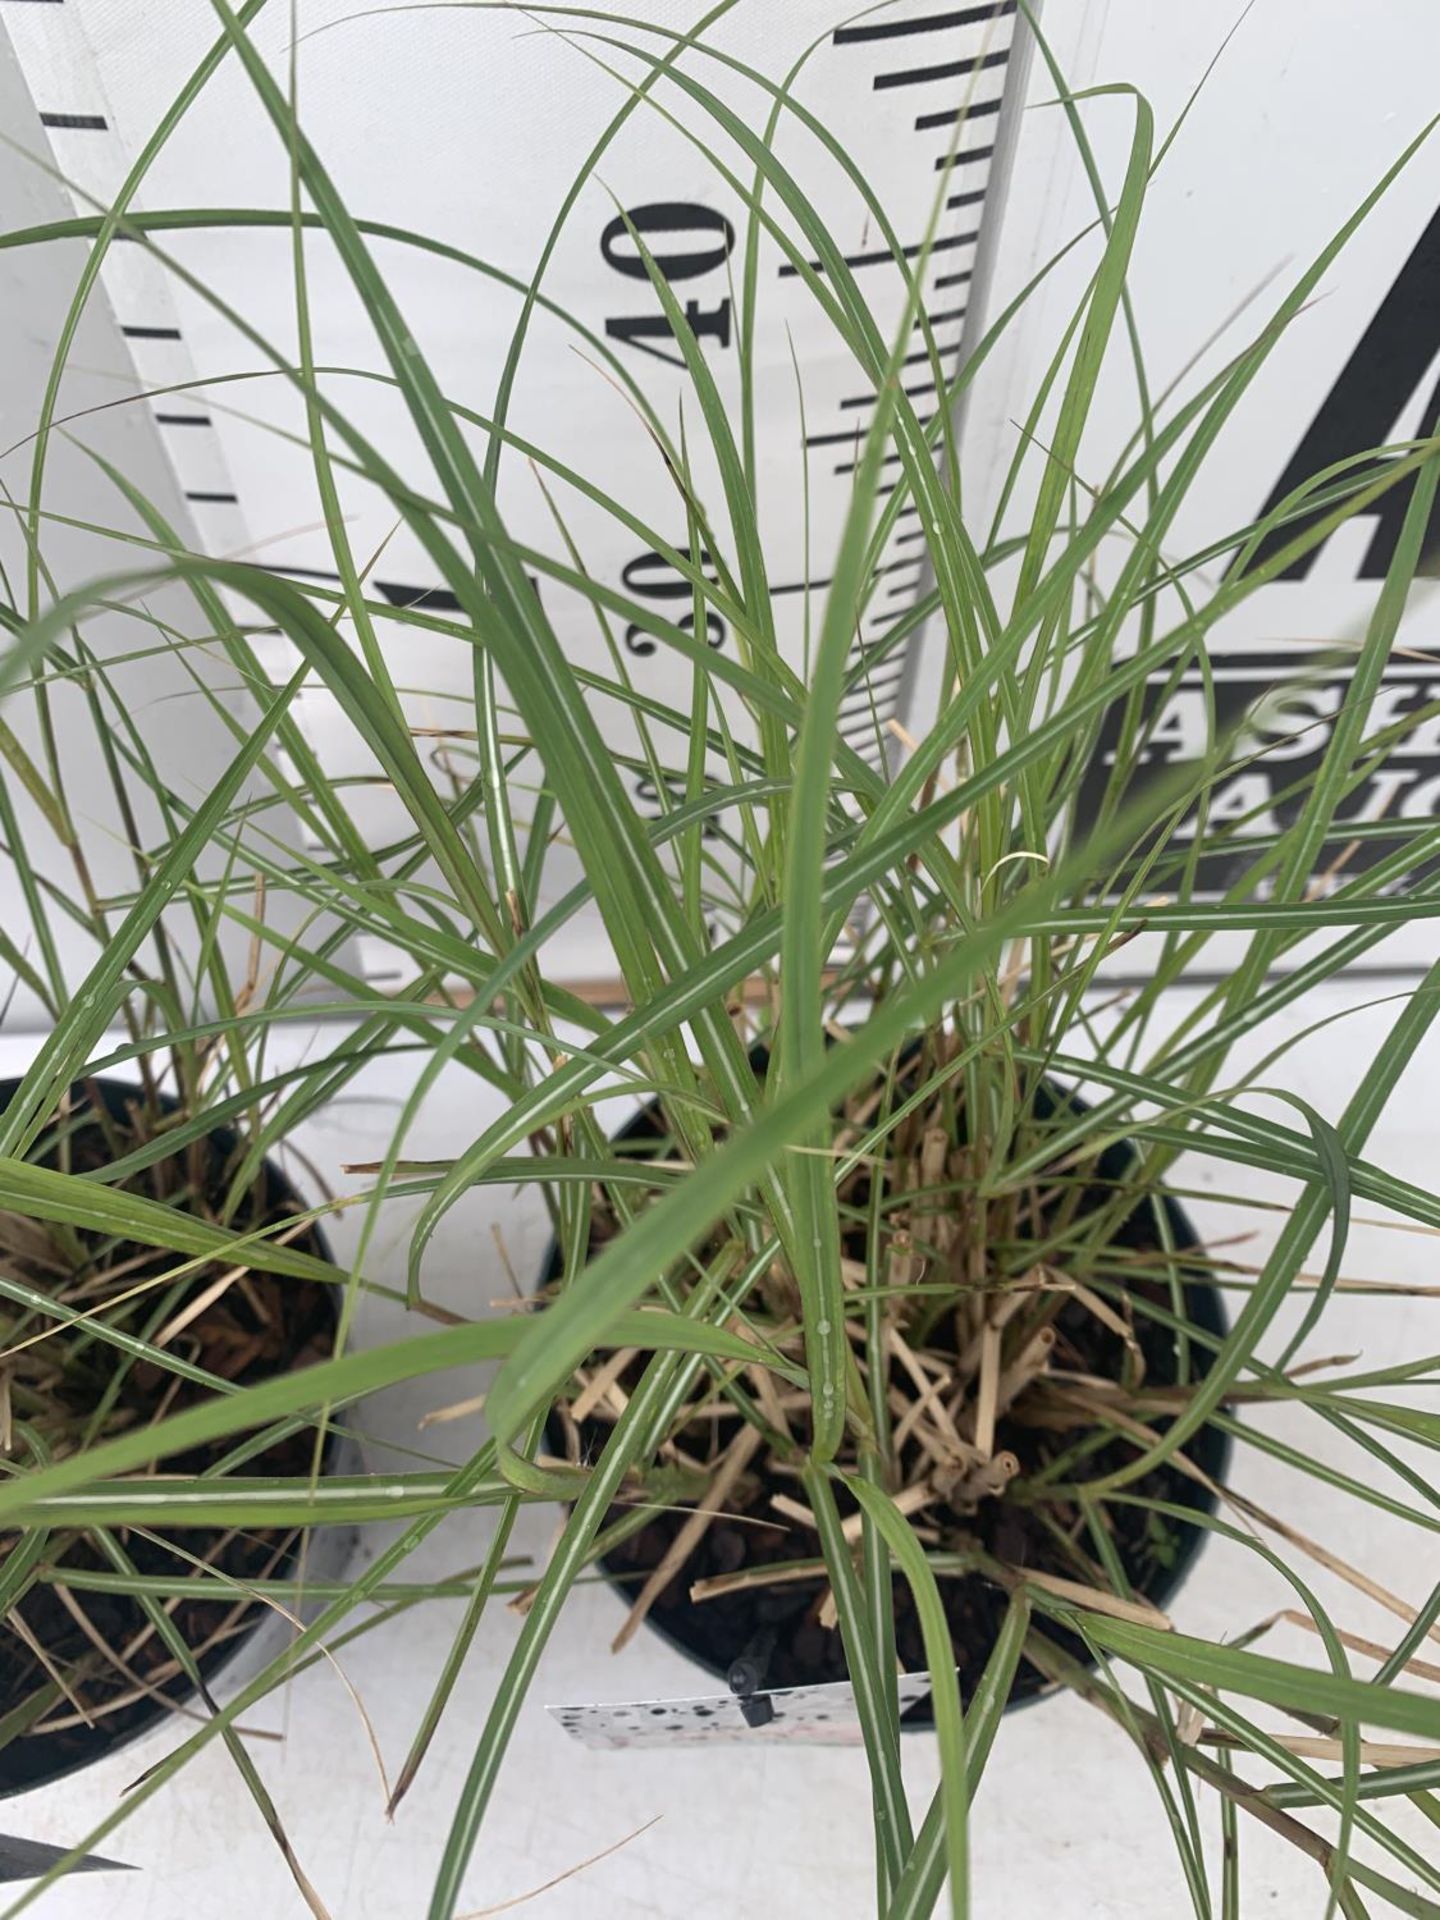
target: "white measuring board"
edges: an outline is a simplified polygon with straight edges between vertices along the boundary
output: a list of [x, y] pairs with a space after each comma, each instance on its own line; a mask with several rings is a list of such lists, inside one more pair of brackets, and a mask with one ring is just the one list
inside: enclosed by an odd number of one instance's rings
[[[307, 0], [299, 7], [299, 117], [356, 217], [407, 227], [528, 281], [569, 184], [646, 64], [593, 36], [604, 31], [664, 55], [666, 36], [572, 21], [563, 36], [516, 9], [356, 6], [355, 0]], [[959, 363], [994, 215], [1011, 90], [1020, 81], [1015, 0], [904, 0], [862, 13], [844, 0], [743, 0], [706, 38], [777, 83], [814, 46], [794, 93], [844, 144], [913, 258], [944, 195], [923, 295], [949, 374]], [[738, 401], [736, 310], [747, 214], [742, 198], [679, 128], [645, 105], [628, 122], [574, 206], [542, 290], [620, 353], [673, 433], [684, 419], [701, 497], [718, 502], [694, 393], [623, 216], [634, 222], [683, 305], [727, 399]], [[206, 548], [306, 577], [331, 566], [297, 396], [219, 311], [135, 243], [112, 248], [104, 286], [145, 389], [205, 383], [151, 398]], [[762, 238], [755, 346], [759, 503], [780, 644], [797, 668], [819, 612], [874, 392], [772, 237]], [[0, 0], [0, 28], [9, 32], [61, 172], [105, 205], [217, 32], [213, 10], [195, 0]], [[635, 411], [563, 323], [537, 311], [508, 419], [513, 431], [579, 470], [680, 549], [687, 544], [684, 504]], [[145, 211], [189, 207], [289, 208], [289, 155], [232, 55], [165, 146], [135, 203]], [[520, 307], [520, 296], [460, 265], [381, 239], [374, 250], [446, 394], [487, 415]], [[326, 376], [327, 391], [417, 486], [429, 478], [401, 403], [386, 385], [354, 375], [385, 370], [359, 302], [323, 237], [306, 252], [317, 364], [353, 372]], [[297, 335], [290, 231], [229, 229], [159, 236], [190, 274], [293, 357]], [[811, 135], [782, 119], [776, 146], [844, 246], [887, 338], [904, 320], [906, 283], [858, 193]], [[590, 574], [671, 616], [685, 616], [691, 592], [670, 565], [563, 483], [555, 499]], [[415, 726], [470, 727], [473, 662], [466, 642], [391, 624], [388, 656]], [[412, 606], [437, 582], [378, 494], [341, 481], [352, 546], [378, 600]], [[900, 515], [857, 646], [871, 643], [914, 602], [925, 574], [924, 539], [913, 506]], [[904, 653], [882, 663], [842, 715], [846, 739], [877, 762], [913, 669]], [[564, 543], [529, 463], [507, 450], [499, 500], [511, 535], [528, 547], [563, 556]], [[634, 628], [618, 633], [637, 687], [680, 711], [689, 708], [691, 667]], [[572, 660], [602, 675], [614, 671], [592, 609], [553, 581], [540, 582], [542, 601]], [[300, 720], [332, 774], [372, 770], [329, 694], [306, 692]], [[723, 63], [694, 51], [686, 69], [762, 129], [771, 98]], [[375, 845], [407, 831], [398, 801], [379, 784], [354, 788], [353, 814]], [[748, 182], [754, 168], [681, 93], [661, 88], [656, 97]], [[554, 966], [574, 979], [609, 970], [595, 919], [575, 923]], [[276, 75], [288, 85], [290, 7], [273, 0], [249, 29]], [[672, 35], [696, 24], [699, 0], [633, 0], [629, 14]], [[939, 402], [919, 331], [906, 385], [923, 416]], [[634, 723], [617, 703], [596, 699], [618, 757], [635, 753]], [[658, 806], [639, 768], [628, 775], [641, 808]], [[562, 852], [551, 864], [556, 891], [575, 877]], [[436, 592], [423, 605], [442, 614], [455, 602]], [[734, 645], [714, 614], [710, 643]], [[435, 746], [437, 781], [448, 779], [444, 746]], [[684, 764], [675, 733], [661, 751]], [[292, 664], [274, 641], [276, 676]], [[532, 758], [516, 782], [540, 778]]]

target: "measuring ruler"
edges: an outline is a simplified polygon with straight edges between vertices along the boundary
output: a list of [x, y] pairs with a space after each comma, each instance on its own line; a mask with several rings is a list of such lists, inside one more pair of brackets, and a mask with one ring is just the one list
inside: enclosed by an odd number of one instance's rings
[[[396, 224], [477, 256], [525, 282], [582, 160], [649, 66], [595, 36], [621, 37], [661, 58], [701, 14], [700, 0], [633, 0], [629, 11], [661, 32], [615, 28], [463, 6], [356, 9], [355, 0], [311, 0], [299, 9], [299, 117], [355, 216]], [[707, 43], [779, 82], [813, 44], [794, 94], [846, 147], [914, 261], [943, 193], [941, 225], [924, 275], [924, 307], [950, 377], [972, 336], [1021, 73], [1015, 0], [904, 0], [860, 14], [840, 0], [746, 0], [707, 34]], [[206, 551], [247, 557], [300, 579], [333, 579], [297, 394], [217, 311], [138, 244], [111, 248], [103, 284]], [[684, 421], [702, 499], [716, 501], [691, 384], [631, 233], [633, 224], [674, 291], [727, 399], [739, 402], [736, 289], [749, 209], [682, 129], [642, 103], [578, 198], [542, 290], [619, 353], [673, 435]], [[763, 235], [754, 350], [758, 501], [779, 646], [798, 671], [818, 619], [875, 393], [777, 243]], [[210, 7], [182, 0], [0, 0], [0, 28], [9, 34], [56, 161], [85, 211], [111, 202], [138, 152], [218, 32]], [[634, 409], [554, 315], [536, 310], [511, 407], [511, 429], [581, 472], [680, 550], [687, 546], [684, 504]], [[289, 156], [232, 55], [170, 140], [136, 202], [141, 209], [290, 206]], [[460, 266], [382, 239], [371, 244], [446, 395], [483, 415], [491, 409], [521, 296]], [[291, 359], [296, 351], [292, 234], [274, 227], [161, 235], [161, 245]], [[811, 135], [783, 116], [775, 146], [842, 244], [886, 338], [905, 318], [906, 279], [855, 190]], [[684, 625], [692, 591], [672, 565], [562, 483], [554, 496], [589, 574]], [[340, 478], [350, 540], [376, 602], [448, 612], [455, 606], [378, 493]], [[439, 734], [469, 725], [472, 650], [454, 638], [396, 624], [382, 629], [411, 723]], [[323, 235], [306, 242], [315, 357], [320, 367], [385, 371], [361, 307]], [[378, 381], [327, 374], [326, 392], [422, 491], [431, 481], [399, 398]], [[926, 575], [925, 537], [913, 504], [900, 510], [856, 644], [867, 648], [914, 604]], [[841, 714], [845, 740], [877, 765], [913, 682], [915, 642], [885, 659]], [[506, 451], [499, 505], [517, 542], [566, 558], [551, 508], [525, 459]], [[633, 625], [618, 632], [637, 689], [683, 712], [690, 706], [692, 666]], [[334, 777], [374, 771], [331, 696], [319, 687], [302, 694], [297, 718]], [[572, 662], [612, 675], [605, 638], [584, 598], [542, 579], [541, 597]], [[762, 129], [772, 97], [698, 50], [684, 55], [686, 69]], [[654, 98], [748, 181], [754, 169], [685, 95], [661, 80]], [[354, 789], [353, 816], [375, 845], [408, 831], [398, 801], [379, 781]], [[565, 978], [605, 971], [596, 917], [575, 922], [549, 964]], [[283, 86], [288, 84], [290, 7], [276, 0], [249, 29]], [[922, 418], [942, 402], [919, 328], [904, 383]], [[639, 753], [633, 718], [618, 699], [596, 705], [621, 762]], [[664, 804], [640, 769], [628, 776], [642, 811]], [[578, 870], [559, 848], [547, 885], [568, 887]], [[278, 679], [295, 661], [277, 636], [264, 663]], [[705, 638], [717, 649], [736, 643], [713, 611]], [[671, 733], [661, 751], [683, 766], [683, 740]], [[393, 964], [378, 947], [366, 957], [378, 978]], [[516, 786], [543, 777], [529, 762]]]

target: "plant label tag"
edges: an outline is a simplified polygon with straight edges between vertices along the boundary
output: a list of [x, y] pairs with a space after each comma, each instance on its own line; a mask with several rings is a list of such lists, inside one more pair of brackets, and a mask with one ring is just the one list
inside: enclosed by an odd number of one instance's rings
[[[772, 1742], [834, 1746], [859, 1746], [862, 1737], [851, 1683], [835, 1682], [798, 1687], [760, 1690], [744, 1702], [732, 1693], [695, 1698], [547, 1706], [546, 1710], [563, 1730], [588, 1748], [613, 1750], [651, 1746], [669, 1748], [721, 1741]], [[930, 1694], [931, 1684], [928, 1672], [899, 1676], [897, 1697], [902, 1711]], [[744, 1707], [768, 1701], [773, 1712], [762, 1726], [747, 1721]]]

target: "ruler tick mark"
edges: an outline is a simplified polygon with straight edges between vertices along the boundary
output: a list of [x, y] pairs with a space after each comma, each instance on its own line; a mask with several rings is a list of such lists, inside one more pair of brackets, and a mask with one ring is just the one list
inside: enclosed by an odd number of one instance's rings
[[903, 661], [880, 669], [867, 676], [864, 682], [844, 697], [841, 703], [841, 710], [854, 705], [861, 700], [868, 706], [872, 699], [890, 691], [894, 685], [903, 675], [905, 669]]
[[842, 726], [848, 725], [852, 727], [863, 720], [873, 707], [881, 707], [885, 701], [895, 698], [895, 668], [886, 668], [886, 673], [892, 677], [885, 686], [868, 686], [863, 680], [854, 685], [844, 698], [840, 716]]
[[966, 150], [953, 154], [942, 155], [935, 163], [935, 171], [942, 172], [975, 164], [988, 160], [993, 156], [995, 150], [993, 145]]
[[186, 491], [185, 498], [191, 502], [217, 504], [238, 504], [238, 496], [232, 492], [202, 491]]
[[122, 325], [120, 330], [123, 337], [135, 339], [178, 340], [182, 337], [179, 328], [138, 325]]
[[1004, 66], [1010, 57], [1008, 48], [982, 57], [933, 64], [922, 67], [877, 75], [874, 82], [875, 91], [886, 90], [917, 84], [925, 84], [970, 75]]
[[917, 117], [914, 128], [917, 132], [969, 123], [998, 114], [1001, 107], [1001, 99], [967, 103], [958, 107], [925, 113]]
[[[833, 470], [838, 476], [853, 473], [857, 470], [860, 461], [856, 460], [837, 465]], [[903, 456], [898, 452], [886, 456], [881, 463], [884, 468], [900, 464]]]
[[51, 129], [106, 131], [108, 123], [102, 115], [42, 111], [39, 116], [42, 126]]
[[837, 29], [832, 37], [836, 46], [868, 43], [973, 25], [995, 23], [1016, 11], [1016, 0], [992, 0], [992, 4], [970, 6], [927, 17], [856, 25]]
[[[900, 257], [909, 260], [919, 257], [926, 249], [924, 241], [902, 247], [899, 255], [888, 248], [845, 256], [845, 264], [856, 269], [879, 264], [895, 264]], [[970, 244], [978, 240], [978, 228], [961, 234], [946, 236], [935, 240], [928, 250], [933, 254]], [[779, 278], [796, 277], [800, 270], [794, 263], [786, 261], [779, 269]], [[824, 263], [813, 259], [808, 264], [812, 272], [824, 272]]]
[[[873, 394], [843, 399], [839, 402], [841, 410], [851, 410], [871, 406], [876, 403], [877, 396]], [[935, 383], [934, 379], [915, 385], [907, 385], [900, 390], [908, 397], [916, 397], [935, 390]], [[915, 358], [928, 360], [928, 354], [923, 353]]]
[[201, 414], [158, 413], [154, 416], [158, 424], [170, 426], [201, 427], [210, 428], [213, 423], [209, 416]]

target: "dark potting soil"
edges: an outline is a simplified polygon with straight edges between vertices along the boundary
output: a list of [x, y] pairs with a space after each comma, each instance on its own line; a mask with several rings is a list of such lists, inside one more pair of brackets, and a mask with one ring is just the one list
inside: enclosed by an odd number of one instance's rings
[[[747, 1588], [692, 1602], [690, 1588], [702, 1579], [821, 1556], [818, 1535], [800, 1523], [780, 1519], [770, 1502], [775, 1494], [801, 1495], [795, 1478], [774, 1472], [769, 1454], [761, 1452], [725, 1500], [727, 1518], [714, 1522], [650, 1610], [649, 1624], [722, 1680], [742, 1653], [758, 1657], [765, 1687], [782, 1688], [848, 1678], [841, 1633], [819, 1619], [829, 1585], [823, 1576]], [[978, 1546], [1007, 1565], [1075, 1579], [1078, 1573], [1034, 1508], [1003, 1497], [982, 1501], [976, 1512], [961, 1518], [939, 1503], [924, 1511], [922, 1524], [938, 1529], [942, 1551]], [[1162, 1518], [1136, 1506], [1106, 1503], [1113, 1542], [1134, 1594], [1163, 1607], [1204, 1542], [1202, 1526]], [[1168, 1287], [1138, 1271], [1163, 1243], [1180, 1250], [1198, 1246], [1198, 1235], [1174, 1199], [1145, 1195], [1111, 1237], [1110, 1280], [1126, 1279], [1131, 1294], [1166, 1310], [1173, 1305]], [[1007, 1611], [1008, 1594], [980, 1574], [940, 1576], [964, 1699], [972, 1697]], [[1072, 1298], [1055, 1317], [1054, 1366], [1108, 1380], [1122, 1379], [1127, 1353], [1123, 1339]], [[623, 1597], [633, 1596], [665, 1555], [689, 1513], [669, 1509], [614, 1546], [600, 1563]], [[1084, 1435], [1024, 1424], [1025, 1396], [996, 1426], [995, 1449], [1013, 1451], [1021, 1466], [1019, 1485]], [[1173, 1386], [1180, 1377], [1175, 1338], [1158, 1320], [1137, 1312], [1127, 1318], [1144, 1357], [1146, 1387]], [[1215, 1504], [1204, 1487], [1167, 1463], [1128, 1485], [1127, 1492], [1207, 1515]], [[1134, 1174], [1135, 1149], [1116, 1140], [1094, 1162], [1095, 1187], [1080, 1203], [1081, 1214], [1097, 1209]], [[894, 1583], [897, 1652], [903, 1672], [927, 1666], [910, 1586], [898, 1574]], [[1185, 1318], [1204, 1333], [1222, 1337], [1227, 1326], [1218, 1290], [1199, 1277], [1185, 1285]], [[1223, 1481], [1230, 1443], [1219, 1428], [1206, 1424], [1186, 1442], [1185, 1455], [1214, 1482]], [[1099, 1477], [1134, 1460], [1132, 1447], [1112, 1441], [1086, 1456], [1085, 1478]], [[1079, 1098], [1044, 1082], [1034, 1100], [1038, 1116], [1085, 1111]], [[616, 1138], [639, 1151], [662, 1136], [654, 1112], [645, 1109]], [[1012, 1706], [1050, 1689], [1039, 1671], [1022, 1659], [1008, 1698]], [[1076, 1661], [1094, 1664], [1082, 1640], [1050, 1620], [1041, 1630]], [[601, 1450], [611, 1429], [593, 1417], [579, 1429], [582, 1459]], [[1189, 1379], [1204, 1377], [1211, 1350], [1191, 1341], [1186, 1358]], [[705, 1458], [713, 1430], [698, 1424], [690, 1436], [696, 1457]], [[902, 1716], [907, 1725], [931, 1724], [928, 1697]], [[1049, 1517], [1069, 1529], [1078, 1517], [1073, 1508], [1054, 1502]], [[927, 1340], [929, 1351], [944, 1351], [946, 1318]], [[563, 1453], [564, 1431], [552, 1416], [548, 1444]], [[605, 1524], [619, 1523], [629, 1511], [617, 1505]], [[1076, 1537], [1083, 1552], [1092, 1548], [1083, 1528]], [[1163, 1434], [1167, 1421], [1153, 1417], [1148, 1424]]]
[[[26, 1629], [90, 1712], [93, 1721], [22, 1733], [0, 1745], [0, 1792], [12, 1792], [73, 1770], [170, 1713], [154, 1692], [176, 1701], [192, 1695], [192, 1685], [134, 1597], [76, 1587], [71, 1596], [92, 1630], [87, 1633], [53, 1583], [37, 1582], [17, 1609]], [[172, 1349], [200, 1368], [243, 1387], [328, 1357], [334, 1344], [334, 1293], [322, 1283], [250, 1273], [205, 1308], [174, 1340]], [[162, 1528], [117, 1530], [117, 1540], [137, 1573], [188, 1577], [196, 1559], [241, 1583], [286, 1576], [296, 1557], [296, 1535], [275, 1529], [241, 1532], [185, 1528], [168, 1544]], [[207, 1680], [271, 1611], [261, 1604], [225, 1598], [180, 1600], [170, 1615]], [[12, 1627], [0, 1641], [0, 1720], [53, 1686], [45, 1665]], [[138, 1362], [126, 1373], [117, 1404], [130, 1415], [126, 1430], [152, 1421], [175, 1376], [148, 1362]], [[293, 1215], [300, 1203], [284, 1178], [269, 1167], [233, 1217], [238, 1232]], [[254, 1455], [246, 1475], [305, 1476], [314, 1466], [314, 1437], [301, 1432]], [[172, 1193], [189, 1178], [220, 1182], [236, 1142], [223, 1130], [198, 1153], [165, 1163]], [[82, 1413], [114, 1372], [111, 1348], [95, 1343], [69, 1373], [71, 1403]], [[105, 1249], [107, 1267], [126, 1266], [126, 1285], [174, 1269], [174, 1255], [132, 1244]], [[71, 1133], [70, 1166], [78, 1173], [110, 1163], [113, 1141], [92, 1121]], [[115, 1572], [112, 1562], [81, 1534], [57, 1553], [62, 1533], [50, 1542], [49, 1563], [61, 1570]], [[162, 1460], [158, 1473], [203, 1472], [242, 1441], [237, 1437]], [[205, 1388], [183, 1380], [164, 1404], [168, 1415], [209, 1397]], [[286, 1244], [321, 1258], [329, 1255], [318, 1229], [308, 1228]], [[77, 1721], [73, 1705], [60, 1694], [35, 1723]], [[209, 1287], [222, 1269], [206, 1265], [186, 1284], [192, 1299]], [[17, 1536], [0, 1534], [0, 1556], [13, 1550]], [[113, 1114], [118, 1096], [107, 1082], [104, 1097]], [[120, 1655], [124, 1672], [95, 1642]], [[34, 1156], [54, 1164], [53, 1152]]]
[[[730, 1518], [711, 1523], [694, 1553], [654, 1602], [649, 1621], [682, 1649], [721, 1677], [740, 1654], [756, 1648], [764, 1661], [764, 1685], [779, 1688], [846, 1679], [848, 1671], [840, 1632], [819, 1620], [828, 1585], [823, 1576], [724, 1593], [694, 1604], [689, 1590], [700, 1579], [820, 1556], [818, 1535], [792, 1520], [777, 1529], [773, 1494], [801, 1495], [794, 1477], [774, 1473], [762, 1453], [725, 1503]], [[1003, 1498], [986, 1501], [961, 1521], [939, 1504], [922, 1517], [941, 1532], [941, 1552], [976, 1544], [1013, 1567], [1078, 1577], [1033, 1509]], [[1118, 1555], [1135, 1593], [1162, 1605], [1203, 1537], [1197, 1526], [1160, 1520], [1135, 1506], [1108, 1505]], [[1007, 1593], [977, 1573], [940, 1577], [964, 1697], [968, 1700], [983, 1671], [1008, 1607]], [[1119, 1338], [1072, 1300], [1056, 1318], [1056, 1365], [1106, 1378], [1119, 1378], [1125, 1350]], [[624, 1595], [633, 1595], [661, 1560], [687, 1517], [684, 1512], [664, 1511], [606, 1555], [602, 1564]], [[1077, 1439], [1075, 1432], [1058, 1435], [1006, 1417], [997, 1423], [995, 1448], [1013, 1450], [1025, 1476]], [[1206, 1512], [1211, 1503], [1195, 1482], [1168, 1463], [1133, 1483], [1128, 1492]], [[1137, 1315], [1134, 1332], [1145, 1355], [1147, 1385], [1172, 1385], [1178, 1376], [1172, 1337], [1155, 1322]], [[904, 1672], [926, 1667], [922, 1636], [909, 1585], [897, 1575], [894, 1584], [897, 1653]], [[1213, 1475], [1223, 1467], [1224, 1437], [1209, 1427], [1187, 1445], [1187, 1455]], [[1086, 1477], [1099, 1476], [1134, 1459], [1133, 1449], [1113, 1442], [1088, 1457]], [[1023, 1660], [1011, 1689], [1011, 1704], [1040, 1693], [1048, 1683]], [[1048, 1621], [1043, 1631], [1074, 1658], [1090, 1663], [1083, 1641]], [[1214, 1323], [1204, 1287], [1192, 1287], [1188, 1311], [1202, 1326]], [[599, 1421], [581, 1428], [582, 1451], [602, 1446], [609, 1430]], [[907, 1724], [929, 1724], [929, 1702], [922, 1699], [905, 1716]], [[1135, 1287], [1166, 1304], [1164, 1291], [1146, 1280]], [[618, 1522], [627, 1510], [617, 1506], [608, 1518]], [[1058, 1510], [1053, 1516], [1068, 1522], [1074, 1513]]]

